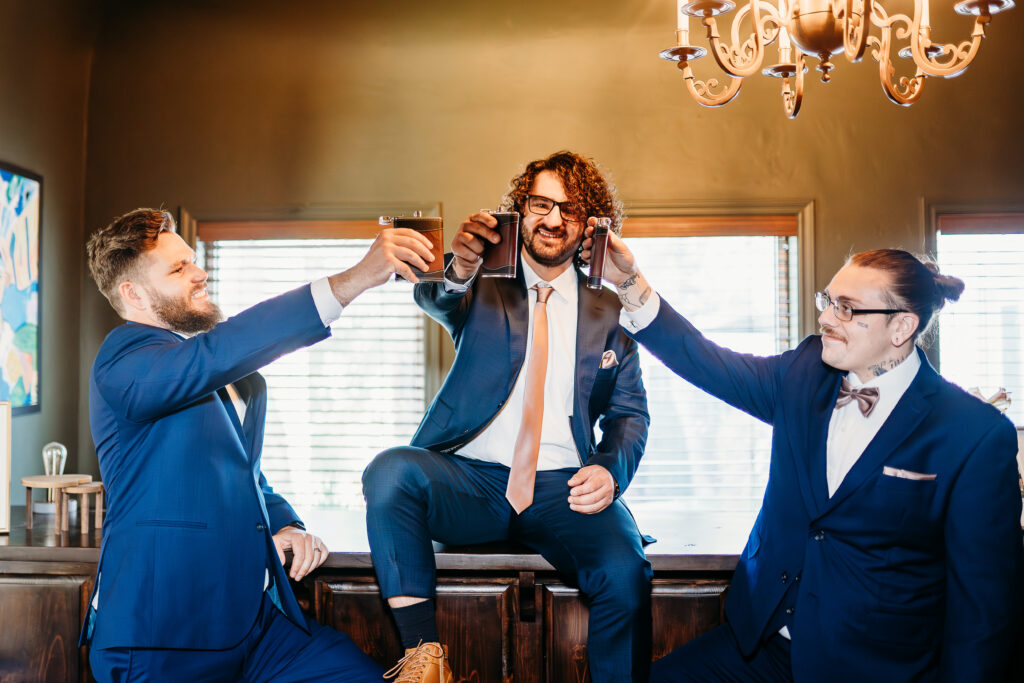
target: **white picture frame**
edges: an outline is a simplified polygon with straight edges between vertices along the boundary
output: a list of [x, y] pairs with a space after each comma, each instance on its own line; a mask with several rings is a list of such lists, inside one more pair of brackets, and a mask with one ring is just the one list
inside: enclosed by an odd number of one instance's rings
[[10, 525], [11, 503], [10, 497], [11, 453], [11, 427], [12, 405], [10, 401], [0, 401], [0, 533], [10, 533]]

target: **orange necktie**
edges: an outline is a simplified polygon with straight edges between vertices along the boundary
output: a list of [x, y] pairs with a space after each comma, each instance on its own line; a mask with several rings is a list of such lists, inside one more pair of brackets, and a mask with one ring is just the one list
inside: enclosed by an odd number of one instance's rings
[[548, 353], [548, 331], [546, 303], [553, 289], [545, 285], [537, 285], [537, 300], [534, 311], [532, 346], [525, 387], [521, 426], [516, 440], [506, 493], [506, 498], [519, 515], [532, 504], [543, 418], [544, 402], [544, 390]]

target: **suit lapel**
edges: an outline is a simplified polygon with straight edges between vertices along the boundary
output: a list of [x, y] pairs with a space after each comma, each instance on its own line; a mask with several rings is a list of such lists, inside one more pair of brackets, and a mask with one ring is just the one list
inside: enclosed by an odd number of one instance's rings
[[238, 412], [226, 387], [223, 387], [217, 390], [217, 394], [220, 399], [229, 418], [237, 433], [239, 439], [244, 445], [245, 441], [242, 425], [239, 419]]
[[266, 382], [259, 373], [253, 373], [233, 383], [235, 388], [246, 407], [244, 421], [240, 421], [238, 412], [226, 387], [219, 389], [217, 393], [222, 402], [249, 460], [259, 453], [262, 446], [262, 429], [257, 428], [264, 423], [266, 407]]
[[607, 331], [600, 323], [602, 316], [602, 306], [601, 295], [604, 290], [592, 290], [586, 287], [583, 274], [577, 270], [578, 288], [578, 304], [576, 334], [575, 404], [576, 414], [586, 417], [587, 399], [591, 393], [604, 350], [604, 341]]
[[915, 378], [871, 442], [843, 480], [840, 486], [824, 507], [820, 514], [824, 515], [834, 509], [846, 499], [870, 477], [874, 475], [882, 465], [893, 453], [913, 432], [930, 411], [932, 407], [926, 398], [937, 390], [939, 383], [939, 376], [930, 365], [922, 352], [918, 351], [921, 356], [922, 363]]
[[254, 372], [243, 380], [248, 389], [247, 408], [242, 430], [244, 441], [248, 449], [248, 455], [251, 461], [261, 453], [263, 440], [266, 409], [266, 381], [260, 373]]
[[517, 373], [525, 359], [527, 340], [527, 334], [529, 322], [529, 299], [527, 295], [524, 275], [520, 256], [517, 272], [517, 277], [513, 279], [494, 279], [495, 286], [504, 309], [510, 352], [509, 363], [514, 365], [515, 359], [519, 359], [519, 365], [514, 367]]
[[826, 452], [828, 427], [842, 376], [839, 372], [829, 372], [826, 376], [826, 381], [808, 383], [814, 389], [809, 402], [809, 410], [799, 408], [805, 399], [795, 396], [795, 409], [786, 411], [791, 417], [789, 431], [793, 440], [794, 463], [803, 500], [810, 517], [816, 518], [827, 502]]

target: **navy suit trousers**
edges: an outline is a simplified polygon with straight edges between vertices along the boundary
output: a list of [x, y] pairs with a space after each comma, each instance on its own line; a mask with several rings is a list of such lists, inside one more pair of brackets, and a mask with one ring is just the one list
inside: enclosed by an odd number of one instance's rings
[[504, 497], [509, 471], [505, 466], [412, 447], [398, 447], [380, 453], [363, 474], [363, 488], [367, 503], [367, 529], [374, 564], [383, 596], [435, 597], [435, 561], [431, 539], [455, 546], [512, 539], [533, 548], [562, 573], [572, 578], [589, 599], [588, 656], [593, 682], [646, 681], [650, 658], [650, 593], [651, 567], [643, 552], [641, 535], [632, 516], [620, 500], [592, 516], [575, 512], [568, 507], [569, 481], [576, 469], [537, 472], [533, 504], [518, 516]]
[[368, 683], [381, 681], [383, 669], [357, 647], [345, 634], [306, 618], [308, 634], [293, 623], [274, 604], [265, 591], [261, 607], [255, 622], [243, 641], [234, 647], [216, 650], [198, 650], [155, 648], [115, 648], [93, 649], [90, 654], [90, 664], [95, 678], [102, 683], [155, 682], [228, 683], [236, 681], [286, 683]]
[[773, 635], [764, 642], [750, 658], [743, 657], [731, 626], [726, 623], [687, 643], [654, 663], [651, 670], [650, 683], [787, 683], [793, 680], [789, 640], [778, 634]]

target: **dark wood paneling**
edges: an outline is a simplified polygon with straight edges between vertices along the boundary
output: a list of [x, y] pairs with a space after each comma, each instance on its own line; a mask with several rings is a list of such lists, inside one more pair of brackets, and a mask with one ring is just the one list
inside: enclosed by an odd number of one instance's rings
[[543, 585], [543, 609], [545, 617], [544, 653], [546, 664], [546, 681], [565, 683], [584, 683], [590, 681], [586, 646], [588, 627], [589, 609], [581, 600], [578, 590], [559, 584]]
[[0, 641], [0, 681], [25, 683], [50, 682], [64, 683], [84, 679], [87, 669], [84, 651], [80, 651], [77, 644], [81, 621], [83, 603], [91, 588], [92, 576], [7, 576], [0, 576], [0, 623], [2, 630]]
[[678, 647], [724, 622], [724, 599], [728, 580], [692, 580], [654, 579], [652, 586], [652, 647], [653, 659], [659, 659]]
[[[514, 603], [517, 597], [513, 578], [484, 579], [465, 578], [452, 582], [442, 581], [438, 583], [437, 618], [439, 634], [443, 642], [449, 646], [449, 658], [457, 681], [474, 682], [512, 680], [513, 657], [512, 652]], [[319, 619], [347, 633], [355, 643], [381, 664], [390, 668], [403, 654], [394, 623], [374, 581], [355, 577], [350, 579], [319, 579], [316, 589]]]

